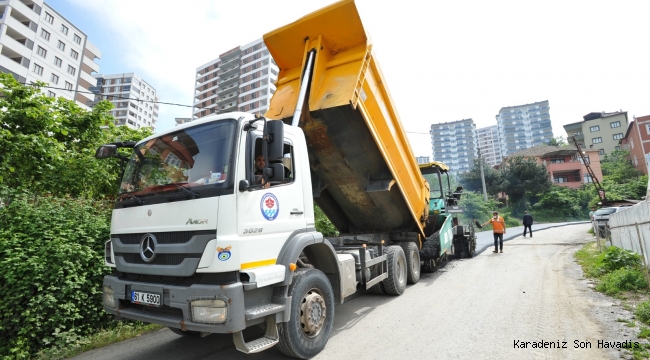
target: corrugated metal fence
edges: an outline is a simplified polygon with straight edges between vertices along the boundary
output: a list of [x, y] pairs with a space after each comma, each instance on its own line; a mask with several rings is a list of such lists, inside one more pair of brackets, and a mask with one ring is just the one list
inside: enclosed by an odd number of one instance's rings
[[609, 237], [611, 244], [620, 248], [631, 250], [641, 255], [646, 265], [650, 267], [650, 201], [645, 201], [615, 213], [610, 216], [608, 227], [610, 232]]

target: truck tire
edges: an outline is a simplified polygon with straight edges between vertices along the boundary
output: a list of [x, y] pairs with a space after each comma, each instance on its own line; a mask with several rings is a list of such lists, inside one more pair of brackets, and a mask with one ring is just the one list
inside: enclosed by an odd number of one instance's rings
[[172, 327], [168, 327], [170, 331], [171, 330], [174, 333], [181, 336], [197, 338], [197, 337], [201, 337], [201, 333], [196, 331], [183, 331], [179, 329]]
[[324, 273], [317, 269], [308, 268], [296, 270], [293, 275], [292, 283], [289, 287], [288, 293], [291, 298], [290, 321], [278, 324], [279, 344], [277, 345], [280, 351], [286, 355], [302, 359], [308, 359], [318, 354], [325, 346], [329, 338], [333, 324], [335, 306], [332, 286]]
[[388, 277], [382, 281], [385, 292], [390, 295], [402, 295], [405, 289], [407, 281], [407, 268], [406, 257], [401, 247], [396, 245], [385, 247], [385, 253], [387, 256], [387, 273]]
[[421, 273], [420, 255], [419, 250], [416, 244], [412, 242], [404, 242], [400, 244], [405, 254], [407, 270], [407, 280], [408, 284], [415, 284], [419, 281]]

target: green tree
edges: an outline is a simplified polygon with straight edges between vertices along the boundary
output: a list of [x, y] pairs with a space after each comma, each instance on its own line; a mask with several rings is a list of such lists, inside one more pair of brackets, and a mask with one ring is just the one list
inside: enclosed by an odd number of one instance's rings
[[614, 182], [621, 183], [625, 183], [642, 176], [642, 173], [635, 168], [631, 160], [629, 151], [623, 150], [616, 150], [609, 154], [606, 154], [601, 162], [601, 169], [604, 177]]
[[482, 159], [474, 159], [473, 167], [468, 171], [459, 174], [458, 179], [460, 183], [466, 190], [473, 191], [482, 192], [482, 185], [480, 169], [481, 161], [483, 164], [483, 168], [486, 186], [486, 190], [489, 194], [496, 195], [502, 188], [504, 180], [501, 172], [495, 169]]
[[531, 158], [520, 157], [508, 158], [502, 165], [503, 176], [504, 180], [500, 189], [507, 193], [513, 208], [513, 215], [520, 215], [527, 206], [527, 196], [545, 192], [549, 190], [552, 184], [548, 173], [545, 166], [537, 164], [535, 160]]
[[554, 146], [558, 146], [563, 147], [569, 146], [567, 142], [567, 139], [563, 136], [554, 136], [550, 141], [548, 145]]
[[73, 101], [62, 98], [55, 99], [47, 96], [41, 92], [42, 82], [32, 86], [20, 85], [10, 74], [0, 74], [0, 189], [4, 193], [27, 192], [33, 194], [43, 194], [47, 193], [57, 196], [67, 196], [93, 198], [97, 199], [107, 196], [113, 196], [117, 190], [116, 182], [120, 172], [118, 162], [99, 162], [94, 157], [95, 150], [99, 145], [117, 140], [138, 140], [152, 133], [150, 129], [134, 130], [124, 127], [115, 127], [110, 112], [111, 102], [101, 101], [90, 111], [84, 110]]

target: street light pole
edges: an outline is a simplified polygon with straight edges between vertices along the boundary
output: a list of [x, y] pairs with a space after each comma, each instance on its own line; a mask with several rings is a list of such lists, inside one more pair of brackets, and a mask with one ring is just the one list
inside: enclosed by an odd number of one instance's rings
[[483, 162], [480, 149], [479, 147], [478, 151], [478, 155], [480, 167], [480, 171], [482, 184], [483, 194], [484, 201], [487, 201], [487, 194], [485, 180], [484, 170], [483, 166]]

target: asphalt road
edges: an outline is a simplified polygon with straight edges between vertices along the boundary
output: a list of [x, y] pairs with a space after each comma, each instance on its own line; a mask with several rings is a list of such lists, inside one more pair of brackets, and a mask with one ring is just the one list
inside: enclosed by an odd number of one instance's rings
[[[488, 248], [494, 246], [494, 240], [492, 231], [485, 231], [477, 233], [477, 243], [476, 252], [480, 253]], [[589, 224], [589, 221], [582, 221], [580, 222], [547, 223], [537, 224], [533, 224], [531, 228], [535, 236], [537, 231], [541, 230], [570, 225], [583, 224]], [[505, 241], [511, 240], [522, 235], [524, 228], [523, 226], [507, 228], [504, 237], [504, 247], [505, 245]], [[539, 236], [544, 236], [544, 233], [540, 233]]]
[[[470, 259], [454, 260], [433, 274], [425, 274], [419, 283], [408, 287], [402, 296], [396, 297], [367, 294], [337, 307], [334, 326], [328, 345], [315, 359], [490, 359], [523, 358], [604, 359], [618, 357], [622, 354], [615, 350], [598, 348], [598, 341], [616, 341], [635, 340], [633, 331], [615, 320], [632, 318], [631, 314], [617, 305], [617, 301], [591, 290], [592, 284], [582, 278], [582, 271], [573, 260], [573, 253], [592, 238], [587, 232], [589, 223], [536, 231], [534, 239], [521, 237], [514, 227], [511, 235], [516, 238], [509, 241], [501, 255], [486, 251]], [[180, 337], [165, 329], [133, 339], [88, 352], [74, 358], [79, 360], [206, 359], [288, 359], [275, 348], [254, 355], [245, 355], [235, 350], [230, 335], [214, 335], [197, 339]], [[517, 344], [533, 341], [556, 342], [562, 346], [566, 340], [567, 349], [543, 349], [519, 348]], [[577, 344], [590, 344], [591, 348], [573, 348]]]

